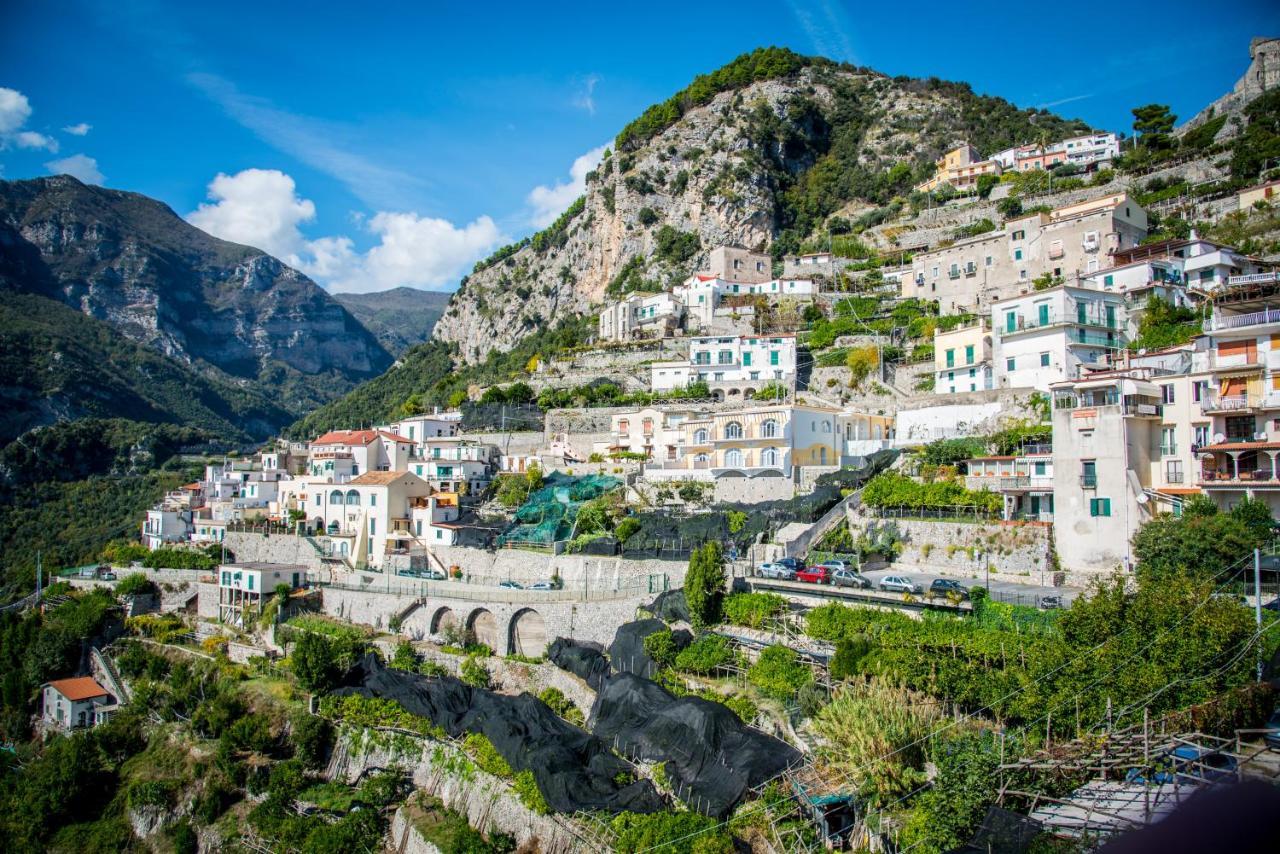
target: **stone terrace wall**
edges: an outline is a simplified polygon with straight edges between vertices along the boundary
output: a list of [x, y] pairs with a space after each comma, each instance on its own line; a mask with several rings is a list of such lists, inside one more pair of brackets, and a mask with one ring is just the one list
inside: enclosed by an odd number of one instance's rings
[[894, 525], [902, 536], [903, 550], [893, 564], [898, 567], [939, 574], [976, 578], [985, 576], [986, 562], [990, 563], [992, 577], [1025, 583], [1053, 583], [1050, 528], [1038, 525], [982, 524], [955, 522], [883, 519], [861, 514], [851, 516], [855, 528], [860, 532], [870, 525]]

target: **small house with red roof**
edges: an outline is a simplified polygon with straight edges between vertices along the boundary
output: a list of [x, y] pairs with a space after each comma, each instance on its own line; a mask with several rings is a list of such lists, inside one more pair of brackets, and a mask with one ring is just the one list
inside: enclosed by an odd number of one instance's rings
[[42, 702], [41, 719], [47, 725], [68, 731], [96, 726], [107, 721], [117, 708], [117, 700], [92, 677], [84, 676], [54, 680], [44, 684], [41, 696]]

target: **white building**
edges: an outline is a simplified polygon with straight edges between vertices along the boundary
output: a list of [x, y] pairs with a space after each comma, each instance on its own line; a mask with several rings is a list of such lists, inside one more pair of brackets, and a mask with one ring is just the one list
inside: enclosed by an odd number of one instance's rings
[[936, 329], [934, 336], [935, 382], [934, 389], [936, 394], [951, 394], [992, 389], [994, 384], [992, 334], [986, 317], [977, 321], [959, 326], [949, 330]]
[[670, 335], [682, 327], [684, 319], [684, 306], [675, 293], [654, 293], [634, 292], [606, 306], [599, 316], [598, 336], [601, 341], [619, 341], [637, 338], [662, 338]]
[[263, 563], [222, 564], [218, 571], [218, 617], [221, 622], [234, 626], [243, 626], [252, 622], [262, 611], [266, 599], [274, 595], [277, 587], [283, 584], [292, 590], [302, 587], [306, 581], [306, 567], [302, 565]]
[[390, 543], [411, 538], [412, 509], [416, 506], [426, 506], [433, 489], [425, 480], [408, 471], [376, 471], [365, 473], [343, 484], [316, 484], [300, 497], [300, 509], [305, 512], [311, 529], [325, 534], [335, 544], [335, 556], [349, 558], [356, 567], [382, 567]]
[[994, 302], [990, 310], [995, 338], [994, 354], [996, 383], [999, 387], [1032, 388], [1047, 392], [1052, 383], [1081, 376], [1083, 367], [1101, 364], [1107, 356], [1126, 346], [1126, 303], [1120, 295], [1081, 287], [1060, 285]]
[[144, 545], [152, 551], [170, 544], [187, 541], [192, 532], [192, 524], [193, 512], [190, 508], [163, 505], [148, 510], [142, 527], [141, 538]]
[[405, 438], [420, 449], [426, 440], [437, 438], [457, 436], [462, 432], [462, 412], [454, 410], [441, 411], [437, 408], [431, 413], [417, 415], [403, 419], [378, 429]]
[[691, 339], [689, 360], [652, 363], [650, 367], [650, 387], [655, 392], [676, 390], [698, 381], [706, 382], [719, 397], [732, 396], [753, 397], [757, 391], [767, 383], [780, 383], [785, 386], [794, 386], [797, 350], [795, 335], [788, 334], [744, 337], [700, 337]]
[[116, 699], [90, 676], [54, 680], [44, 684], [41, 693], [41, 719], [45, 724], [67, 731], [93, 727], [106, 722], [117, 708]]
[[984, 490], [1001, 494], [1003, 500], [1002, 519], [1047, 522], [1053, 521], [1054, 499], [1054, 471], [1051, 444], [1025, 446], [1016, 455], [986, 456], [967, 460], [966, 488], [976, 491]]
[[702, 410], [692, 408], [648, 407], [629, 412], [617, 413], [611, 417], [610, 439], [593, 447], [593, 452], [608, 455], [619, 451], [646, 455], [651, 461], [676, 461], [683, 454], [684, 440], [683, 424], [687, 419], [703, 416]]
[[412, 439], [384, 430], [337, 430], [324, 434], [311, 443], [308, 468], [309, 474], [314, 477], [332, 477], [336, 483], [344, 478], [355, 477], [371, 471], [404, 471], [416, 442]]

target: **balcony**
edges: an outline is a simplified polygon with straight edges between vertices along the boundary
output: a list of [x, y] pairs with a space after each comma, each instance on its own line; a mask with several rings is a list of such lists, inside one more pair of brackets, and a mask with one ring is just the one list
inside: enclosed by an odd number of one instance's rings
[[[1026, 490], [1032, 487], [1032, 480], [1030, 476], [1023, 475], [1007, 476], [977, 476], [971, 475], [966, 477], [965, 483], [967, 489], [975, 491], [986, 490], [997, 492]], [[1052, 488], [1050, 480], [1048, 488]]]
[[1209, 394], [1201, 399], [1201, 410], [1203, 414], [1247, 411], [1253, 409], [1258, 403], [1258, 398], [1247, 395], [1232, 395], [1226, 396]]
[[[1241, 314], [1232, 314], [1220, 315], [1216, 313], [1204, 324], [1207, 332], [1238, 329], [1254, 326], [1272, 324], [1280, 324], [1280, 309], [1265, 309], [1260, 311]], [[1259, 274], [1273, 276], [1276, 274]]]
[[1089, 333], [1080, 333], [1069, 338], [1068, 343], [1074, 345], [1119, 349], [1124, 346], [1123, 336], [1117, 334], [1111, 335], [1104, 335]]
[[1198, 477], [1198, 482], [1200, 486], [1207, 488], [1237, 487], [1242, 488], [1259, 487], [1280, 489], [1280, 478], [1274, 477], [1269, 469], [1259, 469], [1250, 471], [1241, 471], [1237, 474], [1229, 471], [1211, 470], [1201, 472]]
[[1097, 489], [1097, 478], [1096, 474], [1082, 474], [1080, 477], [1081, 488], [1086, 489]]
[[1227, 285], [1231, 286], [1238, 285], [1275, 283], [1280, 281], [1280, 272], [1274, 271], [1259, 273], [1227, 277]]
[[1121, 331], [1118, 321], [1091, 313], [1059, 316], [1052, 313], [1044, 317], [1027, 317], [1019, 316], [1015, 318], [1015, 328], [1009, 328], [1007, 320], [997, 328], [997, 332], [1001, 337], [1059, 326], [1067, 326], [1088, 327], [1111, 330], [1117, 334]]

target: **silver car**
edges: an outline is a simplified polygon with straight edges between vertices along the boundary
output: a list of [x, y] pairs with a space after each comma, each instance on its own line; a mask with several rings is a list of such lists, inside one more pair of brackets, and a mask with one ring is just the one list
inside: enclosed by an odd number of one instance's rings
[[887, 575], [880, 580], [879, 587], [880, 591], [908, 593], [919, 595], [923, 594], [923, 587], [907, 577], [898, 575]]
[[760, 565], [757, 571], [758, 577], [781, 580], [795, 580], [796, 576], [795, 570], [781, 563], [768, 562]]

